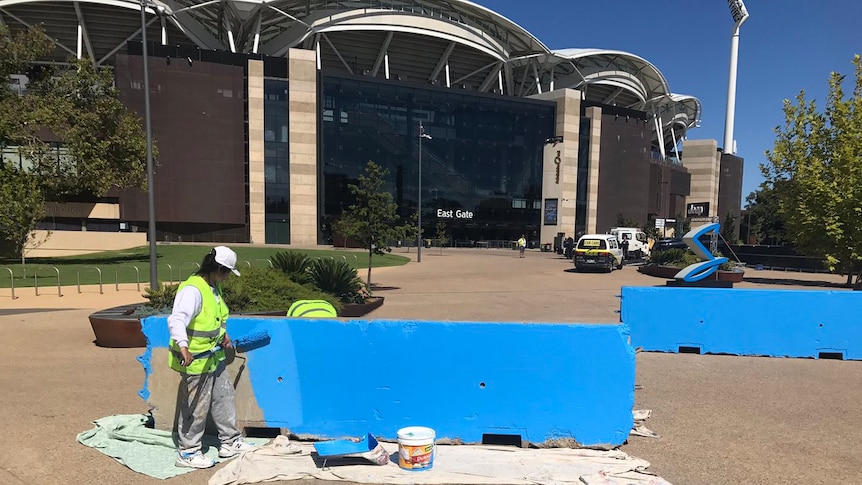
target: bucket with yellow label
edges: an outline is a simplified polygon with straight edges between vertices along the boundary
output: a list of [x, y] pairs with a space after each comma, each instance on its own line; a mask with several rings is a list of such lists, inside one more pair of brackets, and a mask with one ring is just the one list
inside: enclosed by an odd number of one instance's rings
[[397, 433], [397, 437], [399, 446], [399, 466], [403, 469], [413, 471], [421, 471], [431, 469], [436, 453], [435, 436], [435, 432], [432, 428], [414, 426], [400, 429]]

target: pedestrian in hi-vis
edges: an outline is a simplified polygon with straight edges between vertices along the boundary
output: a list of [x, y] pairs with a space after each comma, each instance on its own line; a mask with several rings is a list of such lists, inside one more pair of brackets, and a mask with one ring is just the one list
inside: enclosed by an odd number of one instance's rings
[[520, 259], [525, 257], [525, 253], [526, 243], [525, 235], [522, 234], [517, 243], [519, 251], [519, 255]]
[[178, 454], [175, 465], [180, 467], [209, 468], [216, 463], [202, 454], [201, 448], [207, 417], [211, 417], [217, 429], [220, 445], [218, 457], [229, 458], [254, 448], [243, 440], [236, 424], [235, 390], [229, 374], [225, 367], [225, 349], [233, 349], [233, 344], [226, 332], [228, 309], [222, 297], [221, 285], [231, 274], [240, 275], [236, 268], [237, 254], [226, 246], [218, 246], [205, 256], [198, 271], [179, 286], [168, 322], [170, 333], [169, 366], [182, 375], [179, 388], [177, 432], [178, 438]]

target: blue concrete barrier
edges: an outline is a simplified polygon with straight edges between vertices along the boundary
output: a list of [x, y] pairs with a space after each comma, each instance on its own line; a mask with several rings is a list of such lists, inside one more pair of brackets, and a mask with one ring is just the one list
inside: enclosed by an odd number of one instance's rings
[[[535, 444], [567, 439], [589, 446], [624, 444], [632, 425], [632, 409], [634, 402], [635, 357], [625, 325], [485, 323], [384, 320], [380, 321], [231, 317], [227, 329], [234, 338], [265, 331], [271, 336], [269, 344], [243, 354], [247, 359], [245, 370], [266, 427], [285, 428], [298, 435], [325, 438], [372, 435], [394, 440], [399, 428], [414, 425], [435, 428], [439, 439], [459, 440], [468, 443], [481, 442], [484, 434], [516, 435]], [[140, 359], [150, 380], [139, 393], [147, 400], [154, 378], [167, 379], [165, 361], [150, 362], [155, 350], [163, 353], [169, 338], [165, 316], [145, 318], [142, 327], [150, 345]], [[165, 395], [163, 405], [170, 405], [171, 395]]]
[[817, 358], [826, 356], [854, 360], [862, 360], [862, 329], [857, 320], [862, 308], [862, 293], [848, 291], [761, 290], [692, 288], [637, 287], [622, 287], [621, 319], [631, 330], [632, 344], [647, 351], [678, 352], [682, 348], [694, 348], [702, 353]]

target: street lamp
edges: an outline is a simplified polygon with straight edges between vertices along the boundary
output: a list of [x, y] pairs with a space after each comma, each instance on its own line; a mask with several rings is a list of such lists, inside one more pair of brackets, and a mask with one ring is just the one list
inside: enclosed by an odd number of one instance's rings
[[417, 262], [421, 262], [422, 230], [422, 142], [423, 138], [431, 140], [433, 138], [425, 132], [421, 121], [419, 121], [419, 129], [418, 133], [419, 143], [418, 168], [418, 228], [417, 243], [418, 241], [417, 250]]
[[149, 246], [150, 281], [150, 288], [154, 290], [158, 288], [156, 242], [155, 208], [154, 199], [153, 163], [150, 106], [148, 64], [148, 55], [145, 12], [147, 0], [140, 0], [141, 14], [141, 25], [143, 53], [144, 98], [146, 138], [148, 202], [149, 220], [148, 230]]
[[723, 152], [726, 153], [735, 154], [736, 150], [733, 143], [734, 117], [736, 92], [737, 62], [740, 26], [750, 17], [742, 0], [728, 0], [728, 5], [735, 24], [731, 40], [731, 48], [728, 91]]

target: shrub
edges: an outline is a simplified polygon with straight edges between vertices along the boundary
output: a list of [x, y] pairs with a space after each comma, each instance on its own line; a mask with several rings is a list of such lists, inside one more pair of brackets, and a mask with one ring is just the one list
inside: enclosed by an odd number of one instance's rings
[[355, 268], [345, 262], [326, 258], [318, 258], [311, 263], [310, 272], [314, 285], [321, 290], [336, 296], [342, 303], [364, 303], [366, 295], [359, 292], [364, 286]]
[[273, 268], [277, 269], [288, 275], [294, 281], [300, 284], [306, 284], [312, 282], [312, 278], [309, 274], [309, 270], [312, 260], [308, 255], [302, 253], [290, 251], [285, 251], [274, 254], [271, 259]]
[[329, 301], [337, 310], [341, 310], [340, 299], [332, 294], [295, 282], [286, 274], [279, 270], [266, 268], [250, 268], [243, 270], [241, 277], [232, 277], [227, 280], [223, 288], [225, 301], [231, 312], [287, 311], [292, 303], [298, 300], [311, 299], [319, 299]]
[[652, 252], [648, 260], [648, 264], [667, 266], [682, 268], [699, 261], [699, 258], [687, 249], [675, 248]]
[[[250, 268], [242, 270], [242, 277], [230, 277], [222, 288], [225, 302], [232, 313], [277, 311], [287, 311], [295, 301], [305, 299], [329, 301], [339, 312], [342, 307], [339, 298], [307, 285], [303, 285], [291, 280], [288, 275], [278, 270], [266, 268]], [[156, 290], [146, 289], [144, 296], [149, 302], [136, 309], [133, 315], [143, 317], [171, 312], [178, 285], [162, 285]]]
[[158, 288], [154, 290], [148, 287], [144, 291], [143, 297], [148, 300], [147, 304], [137, 307], [132, 315], [141, 318], [154, 315], [171, 313], [178, 286], [179, 285], [165, 285], [161, 282]]

